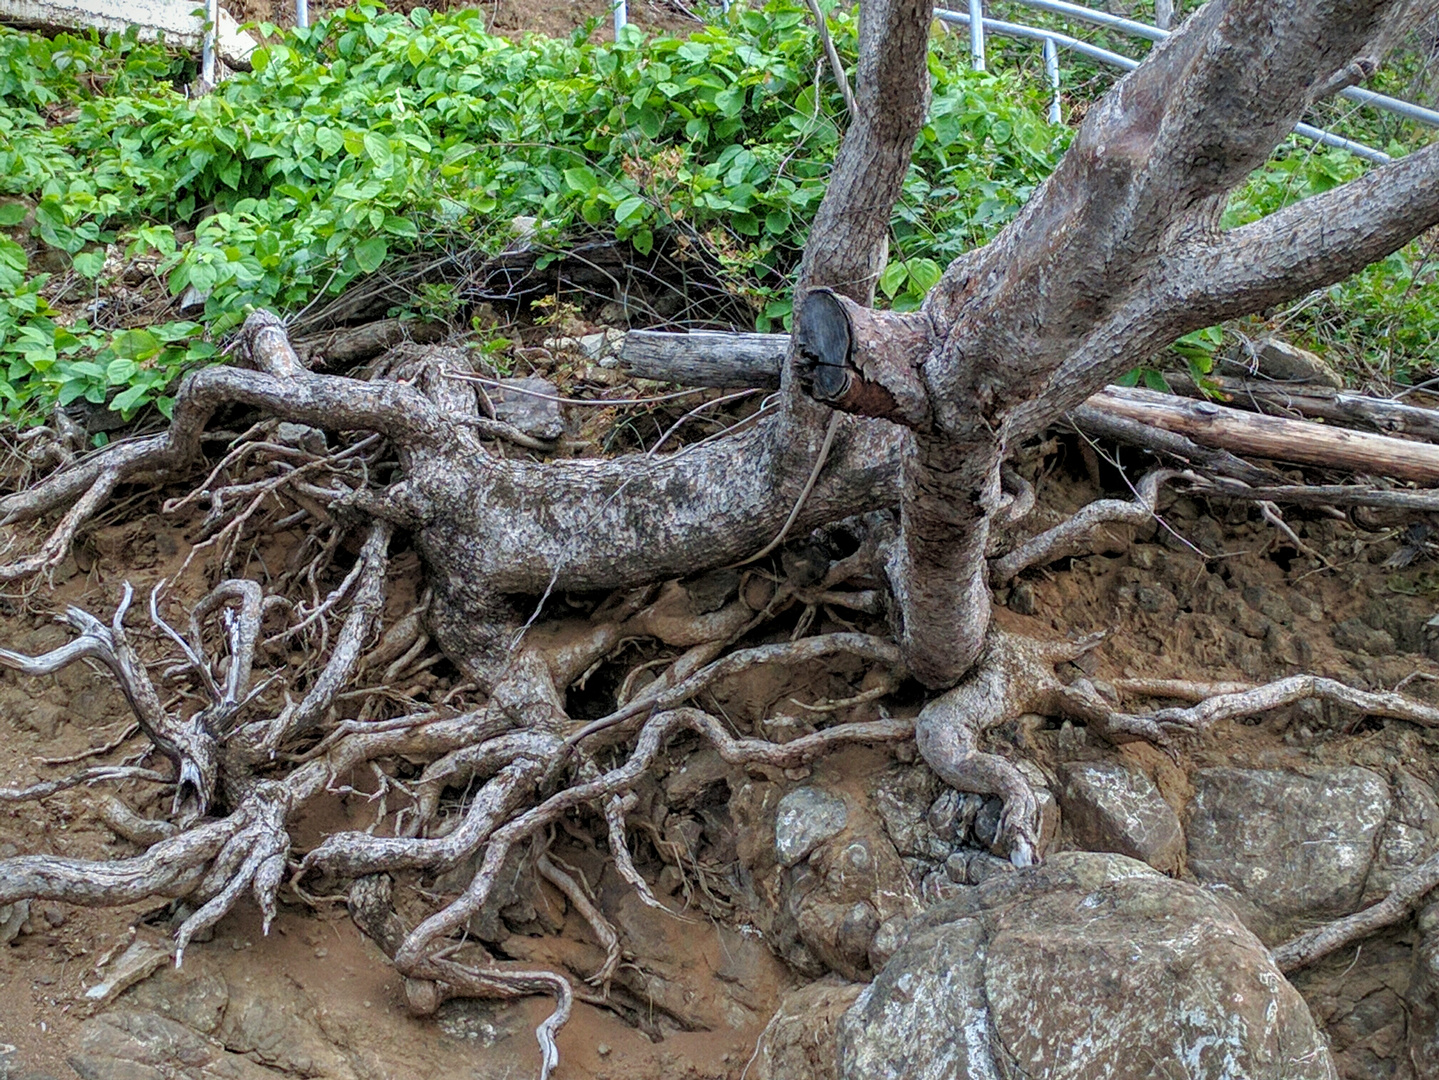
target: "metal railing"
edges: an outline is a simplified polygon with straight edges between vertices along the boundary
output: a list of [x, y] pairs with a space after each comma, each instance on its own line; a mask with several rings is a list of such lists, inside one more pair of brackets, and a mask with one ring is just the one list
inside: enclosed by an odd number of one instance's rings
[[[1052, 93], [1047, 118], [1052, 124], [1061, 122], [1061, 91], [1058, 49], [1062, 47], [1109, 66], [1132, 70], [1142, 62], [1061, 32], [992, 18], [984, 15], [983, 0], [967, 0], [968, 11], [934, 10], [936, 19], [969, 29], [971, 62], [975, 70], [986, 70], [986, 34], [1041, 42], [1046, 78]], [[1154, 42], [1163, 42], [1173, 31], [1062, 0], [1010, 0], [1023, 6], [1088, 23]], [[1439, 111], [1357, 87], [1348, 87], [1339, 94], [1364, 106], [1377, 108], [1425, 125], [1439, 127]], [[1392, 159], [1384, 152], [1302, 122], [1294, 127], [1294, 133], [1326, 146], [1340, 148], [1369, 161], [1382, 164]], [[617, 36], [627, 22], [627, 0], [613, 0], [614, 29]], [[307, 0], [296, 0], [298, 25], [305, 26], [303, 11]], [[720, 0], [723, 11], [728, 12], [732, 0]]]

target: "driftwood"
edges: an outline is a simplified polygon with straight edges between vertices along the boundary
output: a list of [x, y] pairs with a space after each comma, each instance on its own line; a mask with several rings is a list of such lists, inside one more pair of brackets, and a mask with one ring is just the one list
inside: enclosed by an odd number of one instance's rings
[[781, 364], [791, 341], [789, 335], [701, 331], [686, 333], [633, 330], [626, 335], [619, 354], [619, 367], [633, 376], [683, 385], [723, 388], [779, 388]]
[[[1109, 386], [1070, 413], [1072, 422], [1087, 432], [1146, 446], [1249, 483], [1272, 484], [1276, 477], [1233, 456], [1238, 453], [1289, 462], [1391, 476], [1428, 483], [1439, 483], [1439, 446], [1305, 421], [1259, 415], [1205, 401], [1188, 401], [1150, 391]], [[786, 335], [631, 331], [620, 350], [620, 366], [635, 375], [668, 382], [726, 388], [779, 386], [779, 372], [791, 339]], [[1439, 411], [1306, 386], [1302, 399], [1295, 391], [1267, 390], [1268, 400], [1301, 400], [1312, 415], [1368, 422], [1387, 430], [1439, 436]]]
[[[1344, 391], [1313, 383], [1297, 384], [1219, 377], [1212, 380], [1223, 394], [1225, 403], [1234, 407], [1272, 415], [1304, 417], [1396, 435], [1406, 435], [1429, 440], [1439, 439], [1439, 410], [1405, 404], [1401, 402]], [[1194, 383], [1185, 376], [1169, 374], [1165, 377], [1177, 392], [1190, 396], [1202, 396]]]
[[1086, 404], [1109, 413], [1181, 434], [1201, 444], [1221, 447], [1238, 453], [1308, 465], [1384, 475], [1427, 483], [1439, 483], [1439, 446], [1298, 420], [1254, 414], [1204, 401], [1186, 401], [1152, 391], [1109, 386], [1091, 398]]

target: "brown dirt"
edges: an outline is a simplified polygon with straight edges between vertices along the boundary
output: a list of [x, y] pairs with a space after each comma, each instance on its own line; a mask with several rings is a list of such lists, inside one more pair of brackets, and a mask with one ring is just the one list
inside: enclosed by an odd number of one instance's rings
[[[1428, 700], [1438, 699], [1439, 653], [1424, 627], [1439, 601], [1439, 574], [1425, 561], [1397, 571], [1382, 565], [1401, 545], [1396, 530], [1297, 515], [1294, 528], [1328, 563], [1321, 567], [1247, 510], [1168, 500], [1163, 528], [1116, 539], [1111, 551], [1027, 576], [996, 615], [1006, 629], [1047, 638], [1108, 631], [1085, 671], [1099, 680], [1131, 676], [1258, 680], [1308, 669], [1368, 688], [1390, 688], [1418, 673], [1405, 689]], [[640, 867], [674, 915], [646, 910], [617, 879], [604, 852], [582, 831], [556, 837], [551, 850], [587, 878], [634, 955], [617, 980], [616, 1009], [580, 1003], [558, 1039], [563, 1060], [555, 1079], [740, 1078], [781, 994], [804, 981], [769, 954], [739, 891], [723, 892], [739, 846], [764, 841], [723, 834], [731, 824], [695, 780], [696, 805], [683, 816], [702, 823], [708, 841], [684, 876], [637, 851]], [[531, 1033], [550, 1003], [451, 1003], [435, 1018], [410, 1018], [394, 971], [336, 903], [312, 909], [284, 890], [281, 913], [267, 938], [248, 900], [221, 922], [211, 940], [193, 945], [184, 972], [155, 975], [130, 995], [179, 996], [187, 979], [217, 974], [238, 998], [250, 992], [285, 1002], [365, 1077], [532, 1076], [539, 1058]], [[0, 952], [0, 1042], [16, 1049], [0, 1061], [0, 1075], [64, 1078], [99, 962], [135, 935], [162, 941], [170, 915], [162, 904], [106, 910], [35, 904], [27, 931]], [[155, 581], [175, 574], [196, 537], [197, 517], [162, 517], [153, 498], [90, 532], [48, 588], [0, 602], [0, 644], [34, 654], [67, 640], [51, 616], [71, 602], [108, 615], [126, 578], [142, 597]], [[1189, 795], [1186, 768], [1227, 762], [1269, 767], [1319, 761], [1399, 764], [1436, 783], [1435, 739], [1427, 734], [1292, 710], [1254, 724], [1231, 724], [1185, 754], [1183, 769], [1143, 744], [1121, 750], [1180, 810]], [[38, 759], [75, 754], [109, 742], [130, 720], [124, 701], [104, 674], [78, 666], [46, 680], [0, 673], [0, 777], [8, 784], [65, 774]], [[137, 851], [96, 821], [92, 793], [75, 789], [39, 803], [0, 808], [0, 848], [110, 859]], [[843, 695], [848, 673], [815, 669], [785, 674], [763, 668], [721, 690], [717, 704], [733, 722], [758, 728], [794, 710], [787, 702]], [[534, 921], [549, 932], [513, 936], [504, 944], [511, 957], [587, 975], [603, 960], [592, 934], [548, 884]], [[607, 0], [496, 0], [482, 5], [495, 32], [567, 34], [593, 16], [607, 35]], [[365, 828], [374, 818], [369, 775], [335, 779], [356, 789], [315, 807], [294, 832], [298, 852], [336, 828]], [[871, 778], [895, 766], [895, 754], [853, 749], [816, 765], [815, 774], [833, 788], [866, 800]], [[995, 742], [1044, 764], [1074, 756], [1076, 736], [1067, 724], [1000, 732]], [[1070, 512], [1100, 494], [1093, 483], [1060, 470], [1040, 490], [1052, 514]], [[643, 27], [683, 32], [696, 24], [660, 0], [632, 0], [631, 17]], [[421, 585], [414, 561], [392, 567], [386, 615], [396, 618], [411, 606]], [[251, 566], [282, 567], [303, 537], [292, 533], [264, 537]], [[439, 698], [459, 681], [440, 663], [412, 688], [420, 700]], [[291, 8], [282, 0], [243, 0], [237, 16], [287, 22]], [[670, 752], [670, 774], [713, 767], [713, 757], [681, 747]], [[207, 575], [193, 566], [176, 593], [189, 603], [206, 591]], [[116, 762], [145, 748], [137, 737], [96, 762]], [[127, 784], [119, 791], [143, 810], [145, 792]], [[815, 632], [842, 628], [821, 615]]]
[[[1001, 608], [996, 617], [1006, 629], [1047, 638], [1104, 629], [1109, 635], [1087, 673], [1101, 680], [1135, 675], [1252, 680], [1312, 669], [1366, 687], [1390, 687], [1418, 672], [1406, 689], [1433, 700], [1439, 669], [1422, 625], [1434, 611], [1433, 572], [1423, 564], [1397, 571], [1382, 564], [1401, 544], [1395, 531], [1299, 517], [1294, 528], [1333, 565], [1323, 569], [1248, 512], [1206, 508], [1182, 499], [1166, 502], [1165, 527], [1134, 539], [1115, 537], [1114, 550], [1031, 576], [1008, 598], [1032, 616]], [[721, 773], [686, 780], [709, 844], [696, 854], [697, 878], [687, 884], [636, 854], [676, 916], [646, 910], [614, 875], [605, 853], [583, 832], [558, 836], [551, 850], [589, 880], [635, 956], [617, 981], [620, 1013], [581, 1003], [559, 1039], [563, 1061], [556, 1078], [739, 1077], [779, 996], [801, 982], [758, 941], [742, 896], [722, 894], [742, 838], [715, 839], [727, 827], [703, 793]], [[352, 1062], [369, 1062], [370, 1075], [530, 1075], [538, 1058], [530, 1032], [549, 1007], [542, 999], [513, 1004], [453, 1003], [437, 1018], [411, 1019], [392, 969], [335, 904], [309, 909], [284, 892], [288, 901], [268, 939], [248, 903], [221, 922], [211, 941], [193, 946], [185, 971], [217, 972], [237, 995], [253, 988], [301, 1002], [293, 1008]], [[164, 906], [153, 903], [109, 911], [36, 904], [28, 930], [0, 952], [0, 1042], [13, 1044], [12, 1075], [64, 1076], [98, 961], [136, 934], [161, 941], [169, 921]], [[195, 536], [196, 519], [150, 513], [96, 528], [55, 576], [55, 586], [0, 609], [0, 643], [34, 653], [67, 638], [48, 615], [73, 602], [102, 613], [113, 607], [125, 577], [143, 590], [177, 571]], [[0, 674], [0, 773], [8, 782], [62, 775], [67, 767], [44, 767], [38, 758], [78, 753], [109, 741], [129, 721], [125, 703], [104, 675], [78, 666], [43, 680]], [[1252, 725], [1232, 724], [1186, 754], [1185, 768], [1224, 762], [1270, 767], [1336, 760], [1405, 768], [1437, 781], [1432, 735], [1368, 724], [1355, 733], [1293, 711]], [[117, 857], [137, 850], [95, 821], [89, 792], [77, 790], [0, 812], [0, 845], [81, 857]], [[800, 701], [839, 695], [855, 673], [815, 667], [787, 674], [764, 668], [719, 689], [717, 704], [735, 724], [760, 726]], [[504, 945], [510, 957], [587, 974], [600, 966], [602, 952], [556, 891], [543, 887], [545, 933], [512, 937]], [[294, 830], [300, 852], [336, 828], [363, 828], [374, 819], [369, 777], [336, 778], [357, 789], [317, 806]], [[863, 799], [871, 778], [896, 765], [891, 753], [851, 749], [814, 767], [819, 780]], [[1075, 756], [1074, 732], [1065, 725], [1000, 733], [997, 742], [1043, 764]], [[1153, 749], [1137, 744], [1122, 750], [1180, 809], [1188, 795], [1186, 773]], [[1040, 488], [1051, 513], [1069, 512], [1099, 494], [1091, 483], [1060, 471]], [[399, 559], [391, 579], [388, 612], [395, 618], [411, 605], [418, 582], [415, 564]], [[263, 539], [250, 566], [282, 566], [301, 537], [287, 532]], [[669, 776], [716, 767], [712, 757], [683, 744], [669, 753]], [[1393, 646], [1375, 656], [1345, 646], [1366, 631]], [[179, 591], [193, 601], [208, 580], [192, 566]], [[114, 763], [144, 748], [138, 737], [100, 760]], [[454, 677], [440, 675], [426, 690], [435, 696], [449, 689]], [[145, 793], [127, 784], [121, 792], [144, 808]], [[719, 896], [706, 897], [700, 878], [713, 884]]]

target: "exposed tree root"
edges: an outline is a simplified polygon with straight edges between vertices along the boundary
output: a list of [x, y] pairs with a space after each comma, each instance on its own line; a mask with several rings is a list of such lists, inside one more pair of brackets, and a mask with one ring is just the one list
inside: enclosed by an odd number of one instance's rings
[[1439, 853], [1428, 859], [1398, 881], [1385, 898], [1363, 910], [1307, 931], [1275, 948], [1272, 953], [1275, 964], [1286, 974], [1309, 965], [1352, 942], [1368, 936], [1383, 928], [1404, 920], [1432, 890], [1439, 886]]

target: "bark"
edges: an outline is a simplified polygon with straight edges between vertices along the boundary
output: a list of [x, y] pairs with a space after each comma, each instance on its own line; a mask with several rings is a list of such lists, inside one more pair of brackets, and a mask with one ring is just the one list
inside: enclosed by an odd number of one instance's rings
[[[1217, 228], [1225, 198], [1292, 128], [1315, 93], [1368, 56], [1408, 6], [1372, 0], [1275, 5], [1257, 0], [1214, 0], [1192, 16], [1090, 113], [1064, 160], [1021, 213], [992, 243], [953, 262], [920, 311], [929, 324], [928, 348], [914, 345], [914, 315], [865, 318], [870, 353], [886, 353], [885, 324], [889, 323], [888, 370], [915, 369], [929, 406], [900, 413], [873, 395], [815, 394], [843, 408], [905, 422], [914, 430], [914, 446], [903, 457], [902, 540], [889, 564], [903, 643], [912, 672], [931, 686], [953, 685], [971, 667], [983, 646], [989, 602], [980, 570], [991, 520], [998, 506], [998, 469], [1009, 448], [1082, 402], [1107, 382], [1188, 330], [1266, 307], [1332, 282], [1392, 250], [1439, 220], [1439, 148], [1430, 148], [1227, 235]], [[862, 383], [865, 369], [851, 355], [849, 379]]]

